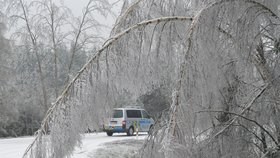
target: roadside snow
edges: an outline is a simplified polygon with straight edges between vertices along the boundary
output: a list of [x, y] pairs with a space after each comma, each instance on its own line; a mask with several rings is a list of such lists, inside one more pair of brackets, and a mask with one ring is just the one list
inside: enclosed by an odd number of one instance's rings
[[105, 145], [105, 147], [98, 149], [92, 154], [92, 158], [132, 158], [138, 158], [139, 148], [140, 150], [144, 142], [144, 140], [136, 140], [130, 139], [128, 140], [120, 140], [112, 142], [107, 143], [103, 144]]
[[[126, 134], [115, 134], [111, 137], [109, 137], [104, 133], [91, 133], [89, 134], [85, 134], [85, 135], [82, 142], [83, 142], [82, 146], [79, 148], [77, 147], [73, 154], [72, 158], [98, 158], [102, 156], [108, 158], [112, 157], [112, 150], [106, 150], [104, 149], [109, 147], [115, 151], [123, 151], [122, 154], [124, 154], [124, 151], [131, 152], [135, 152], [139, 146], [140, 149], [141, 144], [146, 137], [147, 137], [147, 133], [140, 133], [138, 138], [138, 140], [136, 136], [126, 136]], [[0, 158], [21, 158], [25, 150], [29, 144], [33, 141], [34, 137], [23, 137], [19, 138], [1, 139], [0, 140]], [[135, 141], [135, 144], [131, 143]], [[122, 150], [126, 148], [128, 149], [126, 150]], [[122, 143], [117, 143], [120, 142]], [[94, 156], [97, 155], [99, 156]]]
[[16, 138], [4, 139], [0, 139], [0, 157], [3, 158], [21, 158], [25, 150], [28, 146], [33, 141], [34, 137], [22, 137], [20, 138]]

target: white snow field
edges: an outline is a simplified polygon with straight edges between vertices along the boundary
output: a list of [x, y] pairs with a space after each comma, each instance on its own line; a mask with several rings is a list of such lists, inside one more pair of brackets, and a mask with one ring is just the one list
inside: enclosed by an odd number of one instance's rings
[[[139, 143], [142, 143], [144, 139], [148, 136], [146, 133], [140, 133], [138, 137], [136, 136], [128, 136], [127, 137], [125, 133], [116, 134], [116, 133], [111, 137], [107, 136], [106, 133], [92, 133], [88, 134], [85, 134], [85, 135], [82, 142], [83, 142], [82, 146], [76, 148], [72, 157], [73, 158], [97, 158], [101, 157], [100, 154], [102, 150], [102, 156], [110, 158], [112, 154], [113, 153], [107, 153], [105, 152], [110, 152], [105, 149], [109, 146], [114, 146], [115, 150], [116, 149], [120, 146], [121, 148], [120, 150], [124, 148], [125, 144], [124, 142], [130, 142], [126, 145], [131, 148], [131, 143], [132, 142], [136, 142], [134, 143], [139, 145], [134, 147], [140, 147]], [[0, 158], [21, 158], [25, 150], [29, 144], [33, 141], [34, 137], [21, 137], [19, 138], [14, 138], [0, 139]], [[118, 145], [118, 142], [122, 142], [122, 144], [123, 145]], [[98, 156], [94, 156], [97, 152]], [[99, 152], [97, 151], [100, 150]]]

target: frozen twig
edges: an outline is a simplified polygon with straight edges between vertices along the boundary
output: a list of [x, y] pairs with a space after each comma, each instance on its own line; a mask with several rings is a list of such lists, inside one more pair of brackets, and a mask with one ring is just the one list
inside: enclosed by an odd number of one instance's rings
[[226, 113], [234, 115], [237, 117], [239, 117], [251, 122], [255, 124], [263, 130], [272, 140], [275, 144], [276, 145], [278, 146], [278, 143], [275, 139], [271, 134], [271, 133], [267, 131], [264, 127], [255, 120], [251, 119], [246, 117], [241, 114], [239, 114], [232, 112], [220, 110], [201, 110], [203, 111], [198, 111], [195, 113], [210, 112], [216, 112], [220, 113], [220, 112], [222, 113]]
[[[210, 141], [213, 140], [213, 139], [221, 134], [227, 129], [241, 116], [249, 109], [253, 106], [253, 104], [266, 90], [268, 86], [268, 84], [266, 85], [258, 92], [256, 96], [254, 96], [251, 100], [240, 113], [241, 114], [238, 114], [233, 118], [232, 119], [227, 126], [226, 126], [221, 130], [218, 132], [213, 136], [212, 137], [210, 140]], [[273, 137], [272, 139], [274, 139]]]

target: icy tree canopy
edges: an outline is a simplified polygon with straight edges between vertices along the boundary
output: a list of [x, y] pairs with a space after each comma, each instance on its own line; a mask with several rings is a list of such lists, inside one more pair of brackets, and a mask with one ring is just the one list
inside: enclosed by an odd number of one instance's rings
[[167, 87], [171, 104], [169, 111], [158, 120], [142, 151], [140, 157], [165, 158], [203, 158], [232, 157], [246, 158], [267, 157], [275, 158], [279, 156], [280, 133], [279, 76], [279, 51], [280, 47], [279, 40], [279, 8], [280, 2], [276, 0], [162, 0], [140, 0], [136, 1], [125, 1], [122, 11], [112, 32], [111, 36], [81, 70], [77, 74], [64, 90], [62, 94], [49, 110], [34, 141], [27, 150], [24, 157], [54, 157], [58, 158], [70, 156], [75, 146], [81, 142], [81, 137], [87, 128], [98, 128], [100, 122], [110, 111], [122, 96], [129, 93], [133, 98], [137, 98], [152, 91], [161, 86]]

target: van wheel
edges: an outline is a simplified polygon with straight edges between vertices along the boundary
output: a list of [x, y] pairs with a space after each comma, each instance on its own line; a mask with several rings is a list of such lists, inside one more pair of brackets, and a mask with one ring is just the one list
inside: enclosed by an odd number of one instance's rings
[[107, 136], [112, 136], [113, 134], [113, 132], [106, 132], [107, 134]]
[[130, 127], [127, 132], [127, 136], [132, 136], [134, 132], [134, 128], [132, 127]]

